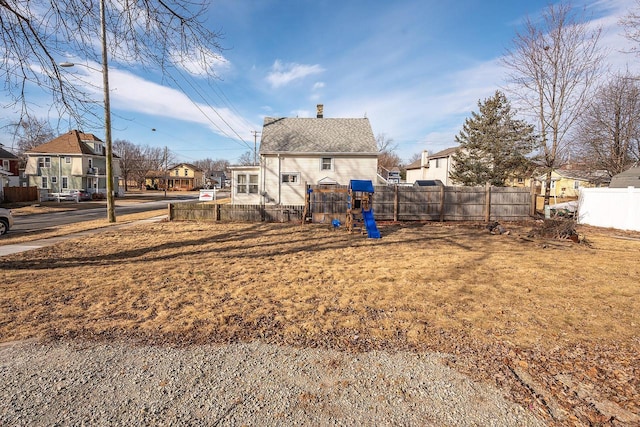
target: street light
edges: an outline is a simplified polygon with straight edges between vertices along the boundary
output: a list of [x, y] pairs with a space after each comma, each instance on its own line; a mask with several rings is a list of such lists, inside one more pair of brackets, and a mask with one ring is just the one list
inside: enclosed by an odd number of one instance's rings
[[[108, 63], [105, 15], [105, 7], [104, 0], [100, 0], [101, 35], [102, 53], [102, 70], [104, 98], [104, 110], [106, 157], [106, 173], [107, 205], [108, 221], [112, 223], [116, 222], [114, 200], [113, 157], [111, 127], [110, 101], [109, 92]], [[58, 65], [62, 67], [71, 67], [75, 65], [74, 63], [64, 62]]]

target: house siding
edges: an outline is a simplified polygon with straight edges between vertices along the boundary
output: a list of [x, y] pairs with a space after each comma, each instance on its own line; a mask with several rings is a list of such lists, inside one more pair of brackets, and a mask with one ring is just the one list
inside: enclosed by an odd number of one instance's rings
[[452, 162], [451, 157], [445, 157], [443, 158], [429, 159], [429, 166], [426, 170], [424, 179], [431, 180], [439, 180], [443, 182], [445, 186], [454, 185], [450, 177], [450, 174]]
[[[25, 172], [28, 178], [28, 185], [41, 188], [42, 175], [48, 177], [48, 188], [50, 192], [60, 192], [66, 189], [82, 189], [91, 192], [106, 192], [106, 158], [99, 156], [91, 156], [40, 154], [32, 154], [28, 156]], [[38, 158], [47, 157], [51, 159], [51, 166], [42, 168], [38, 167]], [[92, 167], [98, 170], [98, 174], [89, 174], [89, 160], [91, 159]], [[114, 162], [114, 176], [118, 176], [120, 171], [118, 162]], [[67, 177], [68, 183], [67, 188], [62, 188], [62, 177]], [[67, 156], [71, 159], [71, 163], [66, 163]], [[56, 177], [57, 182], [53, 183], [51, 177]]]
[[[327, 153], [315, 155], [292, 154], [277, 156], [263, 155], [261, 159], [264, 166], [264, 173], [261, 190], [264, 194], [264, 202], [268, 204], [280, 204], [291, 205], [304, 203], [305, 197], [305, 184], [315, 185], [321, 180], [327, 178], [334, 181], [338, 184], [345, 185], [352, 179], [370, 180], [375, 182], [377, 175], [377, 156], [337, 155]], [[281, 174], [295, 174], [299, 177], [296, 183], [280, 183]], [[323, 158], [332, 158], [332, 170], [325, 170], [321, 168]]]

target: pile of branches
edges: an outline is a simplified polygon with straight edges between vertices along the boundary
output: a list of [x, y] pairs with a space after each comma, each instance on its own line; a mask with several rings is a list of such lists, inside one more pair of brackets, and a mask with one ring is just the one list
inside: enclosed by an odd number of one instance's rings
[[579, 244], [582, 240], [576, 230], [576, 221], [571, 218], [555, 218], [553, 219], [545, 219], [540, 222], [540, 226], [531, 231], [528, 237], [539, 237], [563, 240], [569, 240]]

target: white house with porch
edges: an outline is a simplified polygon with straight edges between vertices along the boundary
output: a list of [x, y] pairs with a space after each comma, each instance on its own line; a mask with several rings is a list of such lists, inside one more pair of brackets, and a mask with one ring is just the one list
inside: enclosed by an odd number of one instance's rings
[[304, 204], [306, 185], [348, 185], [351, 180], [369, 180], [376, 182], [378, 153], [376, 141], [368, 118], [324, 118], [322, 105], [318, 105], [317, 116], [313, 118], [279, 118], [265, 117], [263, 125], [260, 148], [260, 164], [255, 166], [240, 166], [232, 167], [232, 204], [266, 204], [299, 205]]

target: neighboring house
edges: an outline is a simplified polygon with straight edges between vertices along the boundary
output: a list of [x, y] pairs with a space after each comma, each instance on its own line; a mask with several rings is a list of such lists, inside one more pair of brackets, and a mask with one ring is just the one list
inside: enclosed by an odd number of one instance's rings
[[421, 180], [426, 180], [426, 175], [428, 167], [428, 150], [422, 151], [420, 159], [417, 160], [409, 164], [406, 168], [406, 183], [414, 183]]
[[430, 156], [426, 150], [421, 153], [421, 158], [407, 166], [407, 172], [406, 183], [412, 183], [419, 180], [440, 180], [446, 186], [455, 185], [449, 176], [452, 169], [453, 163], [452, 157], [458, 149], [458, 147], [453, 147], [442, 150]]
[[[608, 185], [610, 178], [605, 171], [590, 171], [567, 169], [559, 169], [552, 171], [551, 176], [550, 197], [560, 197], [577, 198], [579, 194], [579, 188], [603, 187]], [[537, 178], [541, 183], [541, 195], [545, 196], [546, 182], [546, 174]]]
[[[27, 161], [25, 172], [29, 186], [36, 186], [42, 190], [47, 190], [51, 192], [61, 192], [72, 189], [81, 189], [91, 193], [106, 193], [107, 178], [106, 173], [106, 159], [104, 142], [92, 134], [86, 134], [76, 130], [72, 130], [50, 141], [26, 151]], [[118, 184], [120, 172], [119, 158], [114, 155], [112, 165], [115, 194], [120, 193]]]
[[204, 175], [203, 170], [189, 163], [181, 163], [169, 168], [167, 176], [169, 189], [180, 191], [189, 191], [199, 189], [204, 187]]
[[1, 186], [19, 186], [19, 158], [12, 153], [4, 149], [0, 143], [0, 171], [2, 171], [5, 178]]
[[209, 174], [208, 178], [208, 182], [207, 184], [212, 188], [221, 188], [225, 187], [227, 180], [227, 176], [225, 172], [223, 171], [214, 171]]
[[612, 177], [609, 186], [611, 188], [624, 188], [631, 187], [640, 188], [640, 167], [633, 167], [625, 171]]
[[158, 171], [148, 171], [145, 175], [145, 186], [147, 190], [165, 190], [165, 183], [167, 176], [168, 172], [160, 170]]
[[265, 118], [261, 135], [260, 156], [260, 166], [232, 166], [232, 203], [300, 205], [304, 203], [306, 189], [305, 185], [348, 185], [351, 180], [370, 180], [376, 183], [378, 151], [376, 142], [368, 118], [323, 118], [322, 105], [318, 105], [318, 113], [316, 118]]
[[4, 187], [8, 187], [9, 185], [10, 173], [7, 171], [0, 169], [0, 202], [4, 200]]

